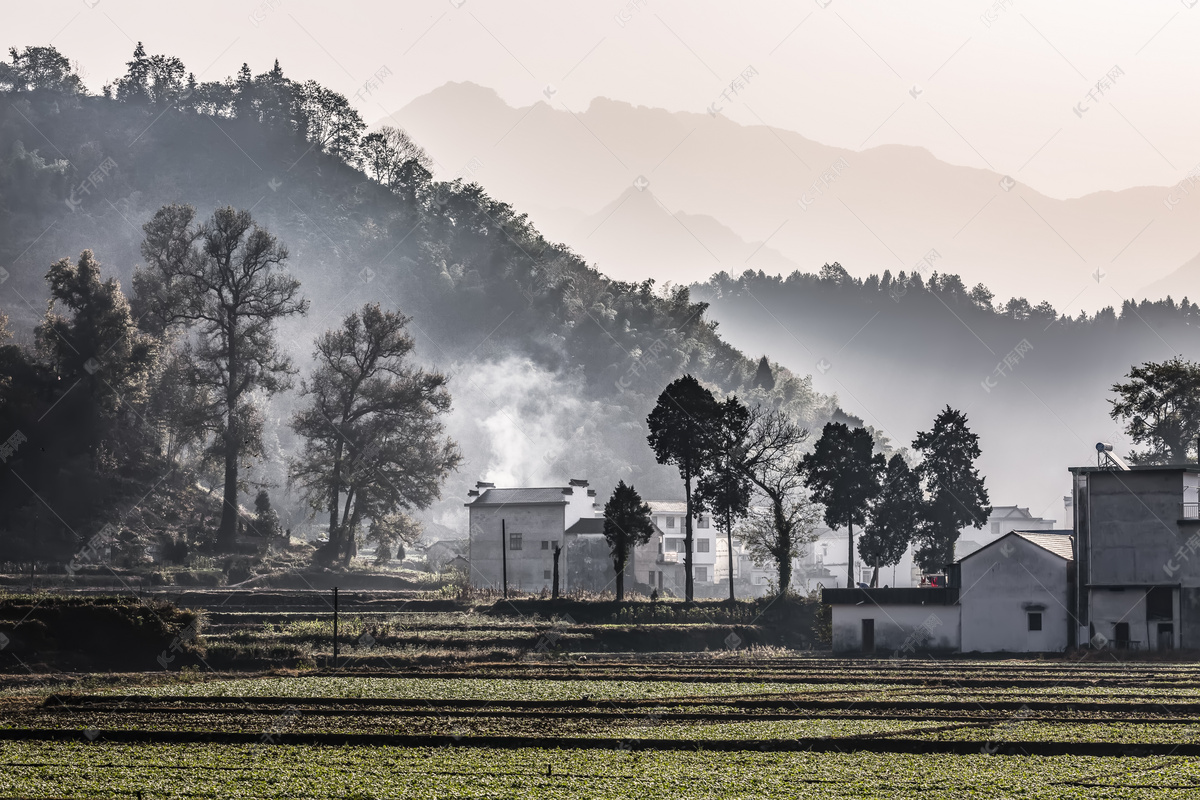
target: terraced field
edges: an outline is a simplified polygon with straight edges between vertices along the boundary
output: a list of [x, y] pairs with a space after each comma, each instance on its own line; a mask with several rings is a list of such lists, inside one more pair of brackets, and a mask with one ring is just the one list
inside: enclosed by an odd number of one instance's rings
[[0, 797], [392, 797], [902, 797], [1139, 798], [1200, 797], [1200, 668], [1185, 664], [1048, 661], [839, 660], [814, 657], [756, 658], [728, 653], [686, 656], [546, 658], [420, 672], [237, 676], [177, 675], [86, 686], [68, 681], [23, 686], [0, 697]]

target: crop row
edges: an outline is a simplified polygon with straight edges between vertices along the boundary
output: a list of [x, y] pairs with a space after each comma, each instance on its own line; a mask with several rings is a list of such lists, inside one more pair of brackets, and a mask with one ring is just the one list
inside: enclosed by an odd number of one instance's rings
[[1194, 797], [1200, 785], [1200, 765], [1188, 758], [1129, 758], [969, 756], [856, 753], [655, 752], [610, 750], [496, 749], [228, 745], [110, 744], [101, 742], [0, 742], [0, 795], [74, 798], [142, 794], [154, 797], [226, 797], [289, 798], [350, 797], [514, 797], [551, 799], [583, 796], [638, 800], [652, 796], [720, 798], [796, 796], [850, 799], [919, 796], [1055, 798], [1121, 798], [1127, 800]]

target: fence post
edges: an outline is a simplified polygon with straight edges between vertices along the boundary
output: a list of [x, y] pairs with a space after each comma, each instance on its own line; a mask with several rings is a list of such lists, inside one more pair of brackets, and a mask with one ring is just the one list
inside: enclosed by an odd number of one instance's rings
[[338, 640], [338, 588], [336, 585], [333, 589], [333, 666], [337, 670], [339, 653]]

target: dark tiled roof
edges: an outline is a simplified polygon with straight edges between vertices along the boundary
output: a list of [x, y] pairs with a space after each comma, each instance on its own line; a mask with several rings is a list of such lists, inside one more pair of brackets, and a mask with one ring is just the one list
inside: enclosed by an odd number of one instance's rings
[[[602, 516], [591, 518], [582, 518], [567, 529], [565, 533], [572, 534], [603, 534], [605, 518]], [[656, 524], [653, 529], [656, 534], [663, 534]]]
[[559, 505], [568, 503], [568, 498], [562, 487], [550, 487], [546, 488], [508, 488], [504, 489], [490, 488], [465, 505], [491, 506], [512, 505]]
[[605, 520], [602, 516], [592, 518], [582, 518], [567, 529], [565, 533], [574, 534], [602, 534]]

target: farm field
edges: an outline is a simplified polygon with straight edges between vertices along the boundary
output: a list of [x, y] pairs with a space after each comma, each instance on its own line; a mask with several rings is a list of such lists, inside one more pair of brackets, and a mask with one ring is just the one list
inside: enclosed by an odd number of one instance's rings
[[411, 797], [828, 797], [832, 798], [915, 797], [1126, 798], [1195, 797], [1200, 790], [1200, 670], [1190, 665], [1103, 661], [837, 660], [821, 656], [721, 654], [617, 656], [581, 661], [552, 656], [419, 672], [228, 675], [164, 673], [154, 675], [10, 682], [0, 700], [0, 797]]

